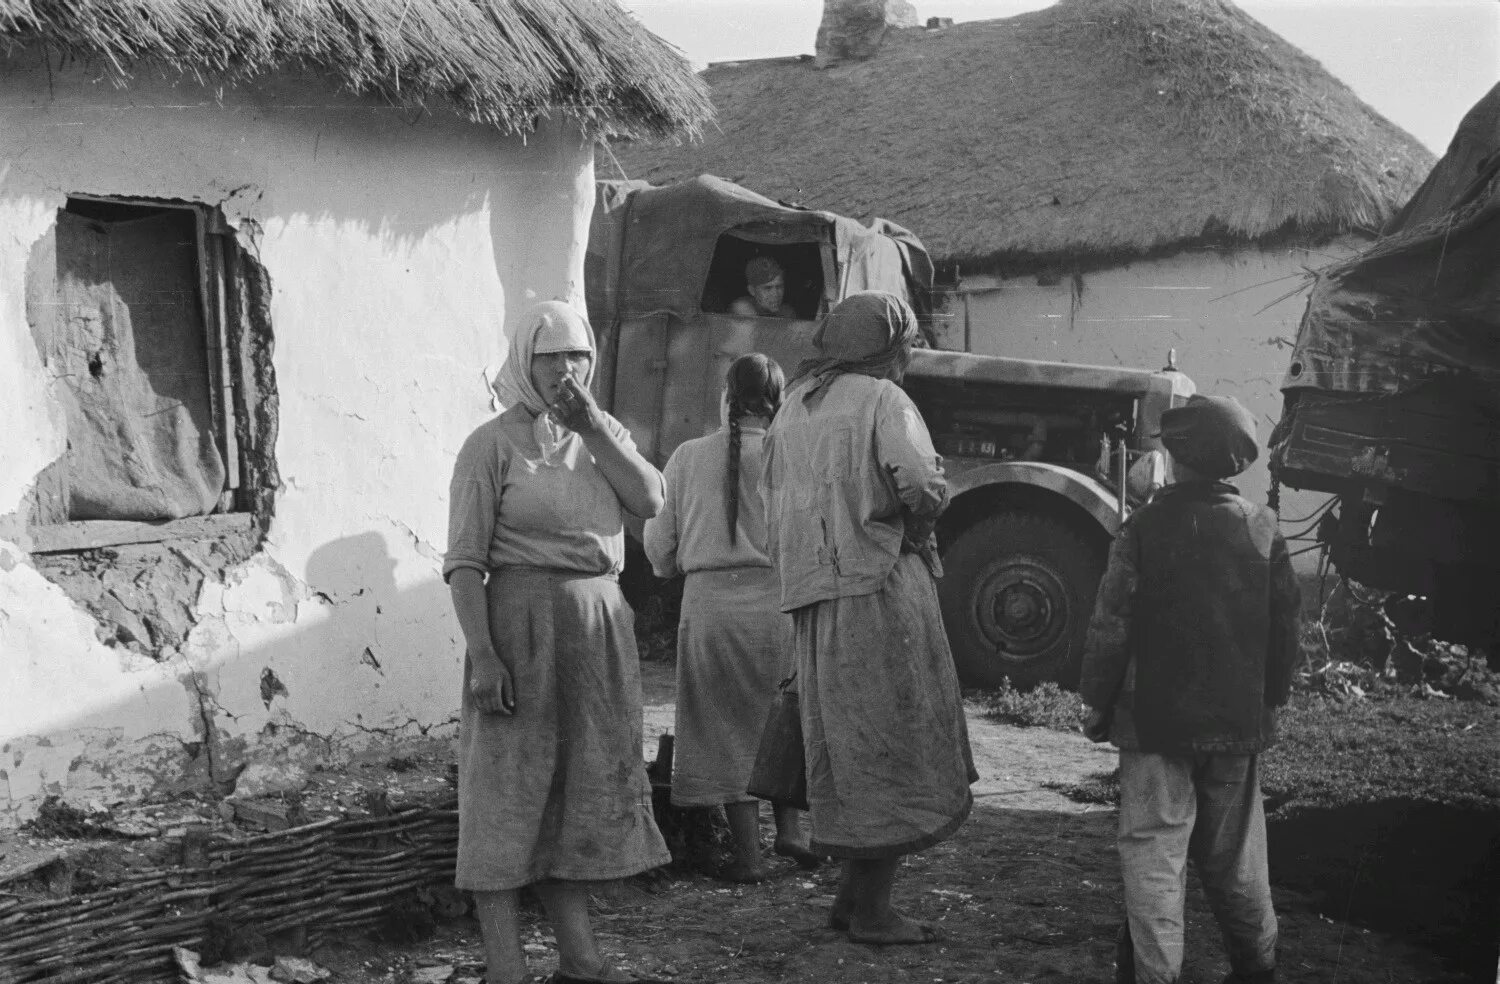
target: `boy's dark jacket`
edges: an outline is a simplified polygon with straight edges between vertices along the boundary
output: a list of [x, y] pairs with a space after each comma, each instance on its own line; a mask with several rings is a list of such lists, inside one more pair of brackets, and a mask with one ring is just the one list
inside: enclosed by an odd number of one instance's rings
[[1108, 737], [1118, 747], [1161, 754], [1258, 753], [1274, 739], [1274, 709], [1287, 701], [1297, 654], [1299, 591], [1275, 513], [1241, 497], [1234, 486], [1224, 482], [1196, 481], [1168, 486], [1126, 522], [1113, 544], [1088, 632], [1080, 690], [1090, 708], [1113, 713]]

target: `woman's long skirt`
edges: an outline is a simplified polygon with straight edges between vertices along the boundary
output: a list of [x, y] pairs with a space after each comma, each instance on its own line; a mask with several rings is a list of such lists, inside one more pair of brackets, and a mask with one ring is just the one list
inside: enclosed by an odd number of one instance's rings
[[744, 567], [688, 573], [685, 582], [678, 636], [677, 692], [672, 803], [683, 807], [750, 801], [746, 788], [769, 707], [777, 693], [777, 684], [790, 670], [790, 619], [779, 610], [779, 581], [770, 567]]
[[818, 602], [793, 611], [813, 850], [840, 858], [884, 858], [917, 851], [946, 839], [963, 823], [973, 805], [969, 784], [976, 779], [961, 697], [931, 575], [917, 554], [903, 554], [879, 592]]
[[469, 691], [470, 664], [466, 658], [459, 738], [459, 839], [456, 886], [473, 891], [502, 891], [549, 879], [588, 881], [622, 878], [669, 862], [670, 856], [653, 818], [642, 752], [642, 708], [639, 663], [633, 632], [633, 616], [613, 578], [530, 568], [505, 568], [491, 576], [486, 587], [492, 639], [511, 669], [515, 685], [515, 712], [508, 716], [477, 711]]

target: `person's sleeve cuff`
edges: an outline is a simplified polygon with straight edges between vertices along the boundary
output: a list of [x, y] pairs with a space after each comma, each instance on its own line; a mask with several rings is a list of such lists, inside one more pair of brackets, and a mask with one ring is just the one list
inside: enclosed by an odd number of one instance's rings
[[462, 569], [472, 569], [483, 575], [488, 575], [488, 568], [485, 563], [470, 559], [460, 559], [446, 561], [442, 573], [443, 581], [448, 582], [455, 571]]

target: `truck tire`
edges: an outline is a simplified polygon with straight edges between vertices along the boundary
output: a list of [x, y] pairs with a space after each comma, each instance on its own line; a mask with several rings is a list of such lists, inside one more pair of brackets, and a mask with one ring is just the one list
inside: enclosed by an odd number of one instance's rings
[[937, 586], [943, 615], [960, 682], [969, 687], [994, 688], [1006, 679], [1024, 689], [1049, 680], [1072, 690], [1078, 683], [1085, 633], [1107, 554], [1107, 544], [1093, 544], [1073, 524], [1053, 514], [1009, 508], [984, 517], [956, 534], [943, 553], [945, 575]]

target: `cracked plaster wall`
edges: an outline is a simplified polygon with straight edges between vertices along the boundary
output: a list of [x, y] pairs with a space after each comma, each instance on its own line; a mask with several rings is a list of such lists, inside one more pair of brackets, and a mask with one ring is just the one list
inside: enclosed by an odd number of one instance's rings
[[[248, 783], [289, 760], [333, 756], [374, 738], [452, 731], [459, 683], [460, 639], [439, 574], [451, 460], [465, 436], [492, 412], [486, 380], [504, 358], [506, 328], [536, 299], [582, 300], [582, 272], [593, 181], [592, 150], [572, 125], [547, 121], [526, 141], [464, 122], [336, 93], [320, 80], [286, 75], [248, 89], [212, 90], [147, 76], [120, 90], [77, 64], [48, 71], [39, 54], [22, 52], [0, 63], [0, 366], [0, 600], [0, 826], [26, 819], [48, 793], [107, 802], [183, 782]], [[23, 288], [27, 258], [69, 193], [179, 199], [218, 205], [269, 275], [280, 427], [274, 456], [282, 481], [262, 549], [199, 588], [192, 627], [181, 646], [145, 656], [102, 643], [93, 618], [37, 571], [29, 554], [23, 503], [36, 475], [64, 449], [62, 418], [25, 323]]]
[[[1179, 368], [1194, 380], [1200, 392], [1233, 395], [1255, 414], [1263, 447], [1281, 413], [1281, 384], [1306, 301], [1306, 292], [1295, 293], [1306, 273], [1360, 247], [1363, 242], [1348, 238], [1315, 247], [1229, 250], [1205, 249], [1083, 273], [1081, 292], [1067, 275], [1042, 285], [1036, 277], [964, 277], [972, 352], [1082, 364], [1158, 369], [1165, 365], [1169, 350], [1175, 349]], [[1243, 495], [1265, 503], [1270, 481], [1264, 456], [1236, 481]], [[1282, 489], [1282, 513], [1289, 517], [1306, 516], [1324, 499], [1321, 494]], [[947, 344], [962, 348], [964, 299], [950, 299]], [[1316, 554], [1305, 554], [1300, 562], [1316, 564]]]

